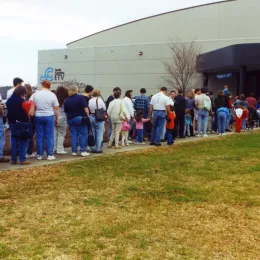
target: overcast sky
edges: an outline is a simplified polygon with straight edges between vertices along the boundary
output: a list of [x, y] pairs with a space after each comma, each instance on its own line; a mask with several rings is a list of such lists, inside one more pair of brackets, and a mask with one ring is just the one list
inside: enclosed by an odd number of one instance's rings
[[12, 79], [17, 76], [22, 78], [26, 83], [37, 84], [37, 68], [38, 50], [66, 48], [67, 43], [78, 39], [107, 28], [145, 17], [165, 12], [192, 6], [208, 3], [217, 2], [212, 0], [162, 0], [158, 1], [146, 0], [97, 0], [93, 1], [87, 0], [16, 0], [0, 0], [0, 86], [12, 84]]

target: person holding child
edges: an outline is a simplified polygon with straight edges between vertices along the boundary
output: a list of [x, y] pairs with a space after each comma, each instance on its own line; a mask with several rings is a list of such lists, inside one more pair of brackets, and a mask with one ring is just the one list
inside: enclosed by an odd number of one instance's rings
[[135, 144], [145, 144], [144, 141], [144, 123], [145, 123], [151, 120], [149, 118], [144, 120], [144, 112], [140, 111], [141, 112], [138, 112], [134, 120], [136, 131]]

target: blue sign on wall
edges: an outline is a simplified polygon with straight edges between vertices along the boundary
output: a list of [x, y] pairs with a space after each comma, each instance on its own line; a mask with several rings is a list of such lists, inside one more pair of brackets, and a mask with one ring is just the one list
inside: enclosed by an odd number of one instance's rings
[[51, 81], [53, 81], [53, 76], [52, 74], [54, 70], [52, 67], [48, 67], [45, 71], [43, 76], [40, 77], [41, 82], [42, 81], [46, 80]]
[[[40, 76], [40, 81], [49, 80], [47, 81], [53, 82], [53, 80], [57, 81], [64, 80], [65, 73], [60, 69], [54, 69], [53, 67], [49, 67], [45, 70], [44, 75]], [[54, 71], [54, 75], [53, 77], [53, 73]]]
[[218, 74], [216, 75], [217, 79], [221, 80], [224, 79], [231, 79], [232, 77], [232, 73], [228, 73], [226, 74]]

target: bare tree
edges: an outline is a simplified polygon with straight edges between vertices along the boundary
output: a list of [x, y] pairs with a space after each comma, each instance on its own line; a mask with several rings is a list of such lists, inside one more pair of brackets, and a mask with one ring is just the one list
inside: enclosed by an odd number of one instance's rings
[[164, 81], [167, 85], [172, 87], [177, 90], [182, 90], [184, 94], [187, 90], [191, 77], [196, 73], [196, 69], [198, 62], [197, 56], [200, 54], [200, 47], [193, 41], [190, 43], [185, 43], [178, 40], [175, 42], [171, 41], [169, 44], [169, 48], [171, 49], [172, 55], [171, 60], [162, 62], [168, 75], [162, 77]]
[[62, 85], [62, 86], [67, 87], [71, 86], [72, 85], [77, 86], [79, 90], [79, 92], [82, 92], [80, 93], [84, 92], [84, 90], [86, 86], [86, 84], [78, 82], [75, 78], [74, 80], [68, 80], [63, 82]]

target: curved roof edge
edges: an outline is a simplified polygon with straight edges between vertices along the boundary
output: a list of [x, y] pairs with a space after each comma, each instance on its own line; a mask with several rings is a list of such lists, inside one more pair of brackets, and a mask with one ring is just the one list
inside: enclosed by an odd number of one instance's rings
[[81, 38], [79, 39], [66, 44], [66, 46], [67, 46], [78, 41], [82, 40], [95, 35], [98, 34], [120, 27], [133, 23], [137, 22], [151, 18], [168, 14], [176, 12], [178, 12], [191, 9], [202, 7], [206, 6], [219, 4], [229, 2], [238, 1], [236, 0], [224, 0], [222, 1], [216, 2], [204, 4], [196, 6], [192, 6], [187, 8], [184, 8], [159, 14], [150, 16], [143, 18], [139, 19], [129, 22], [116, 26], [100, 31]]

